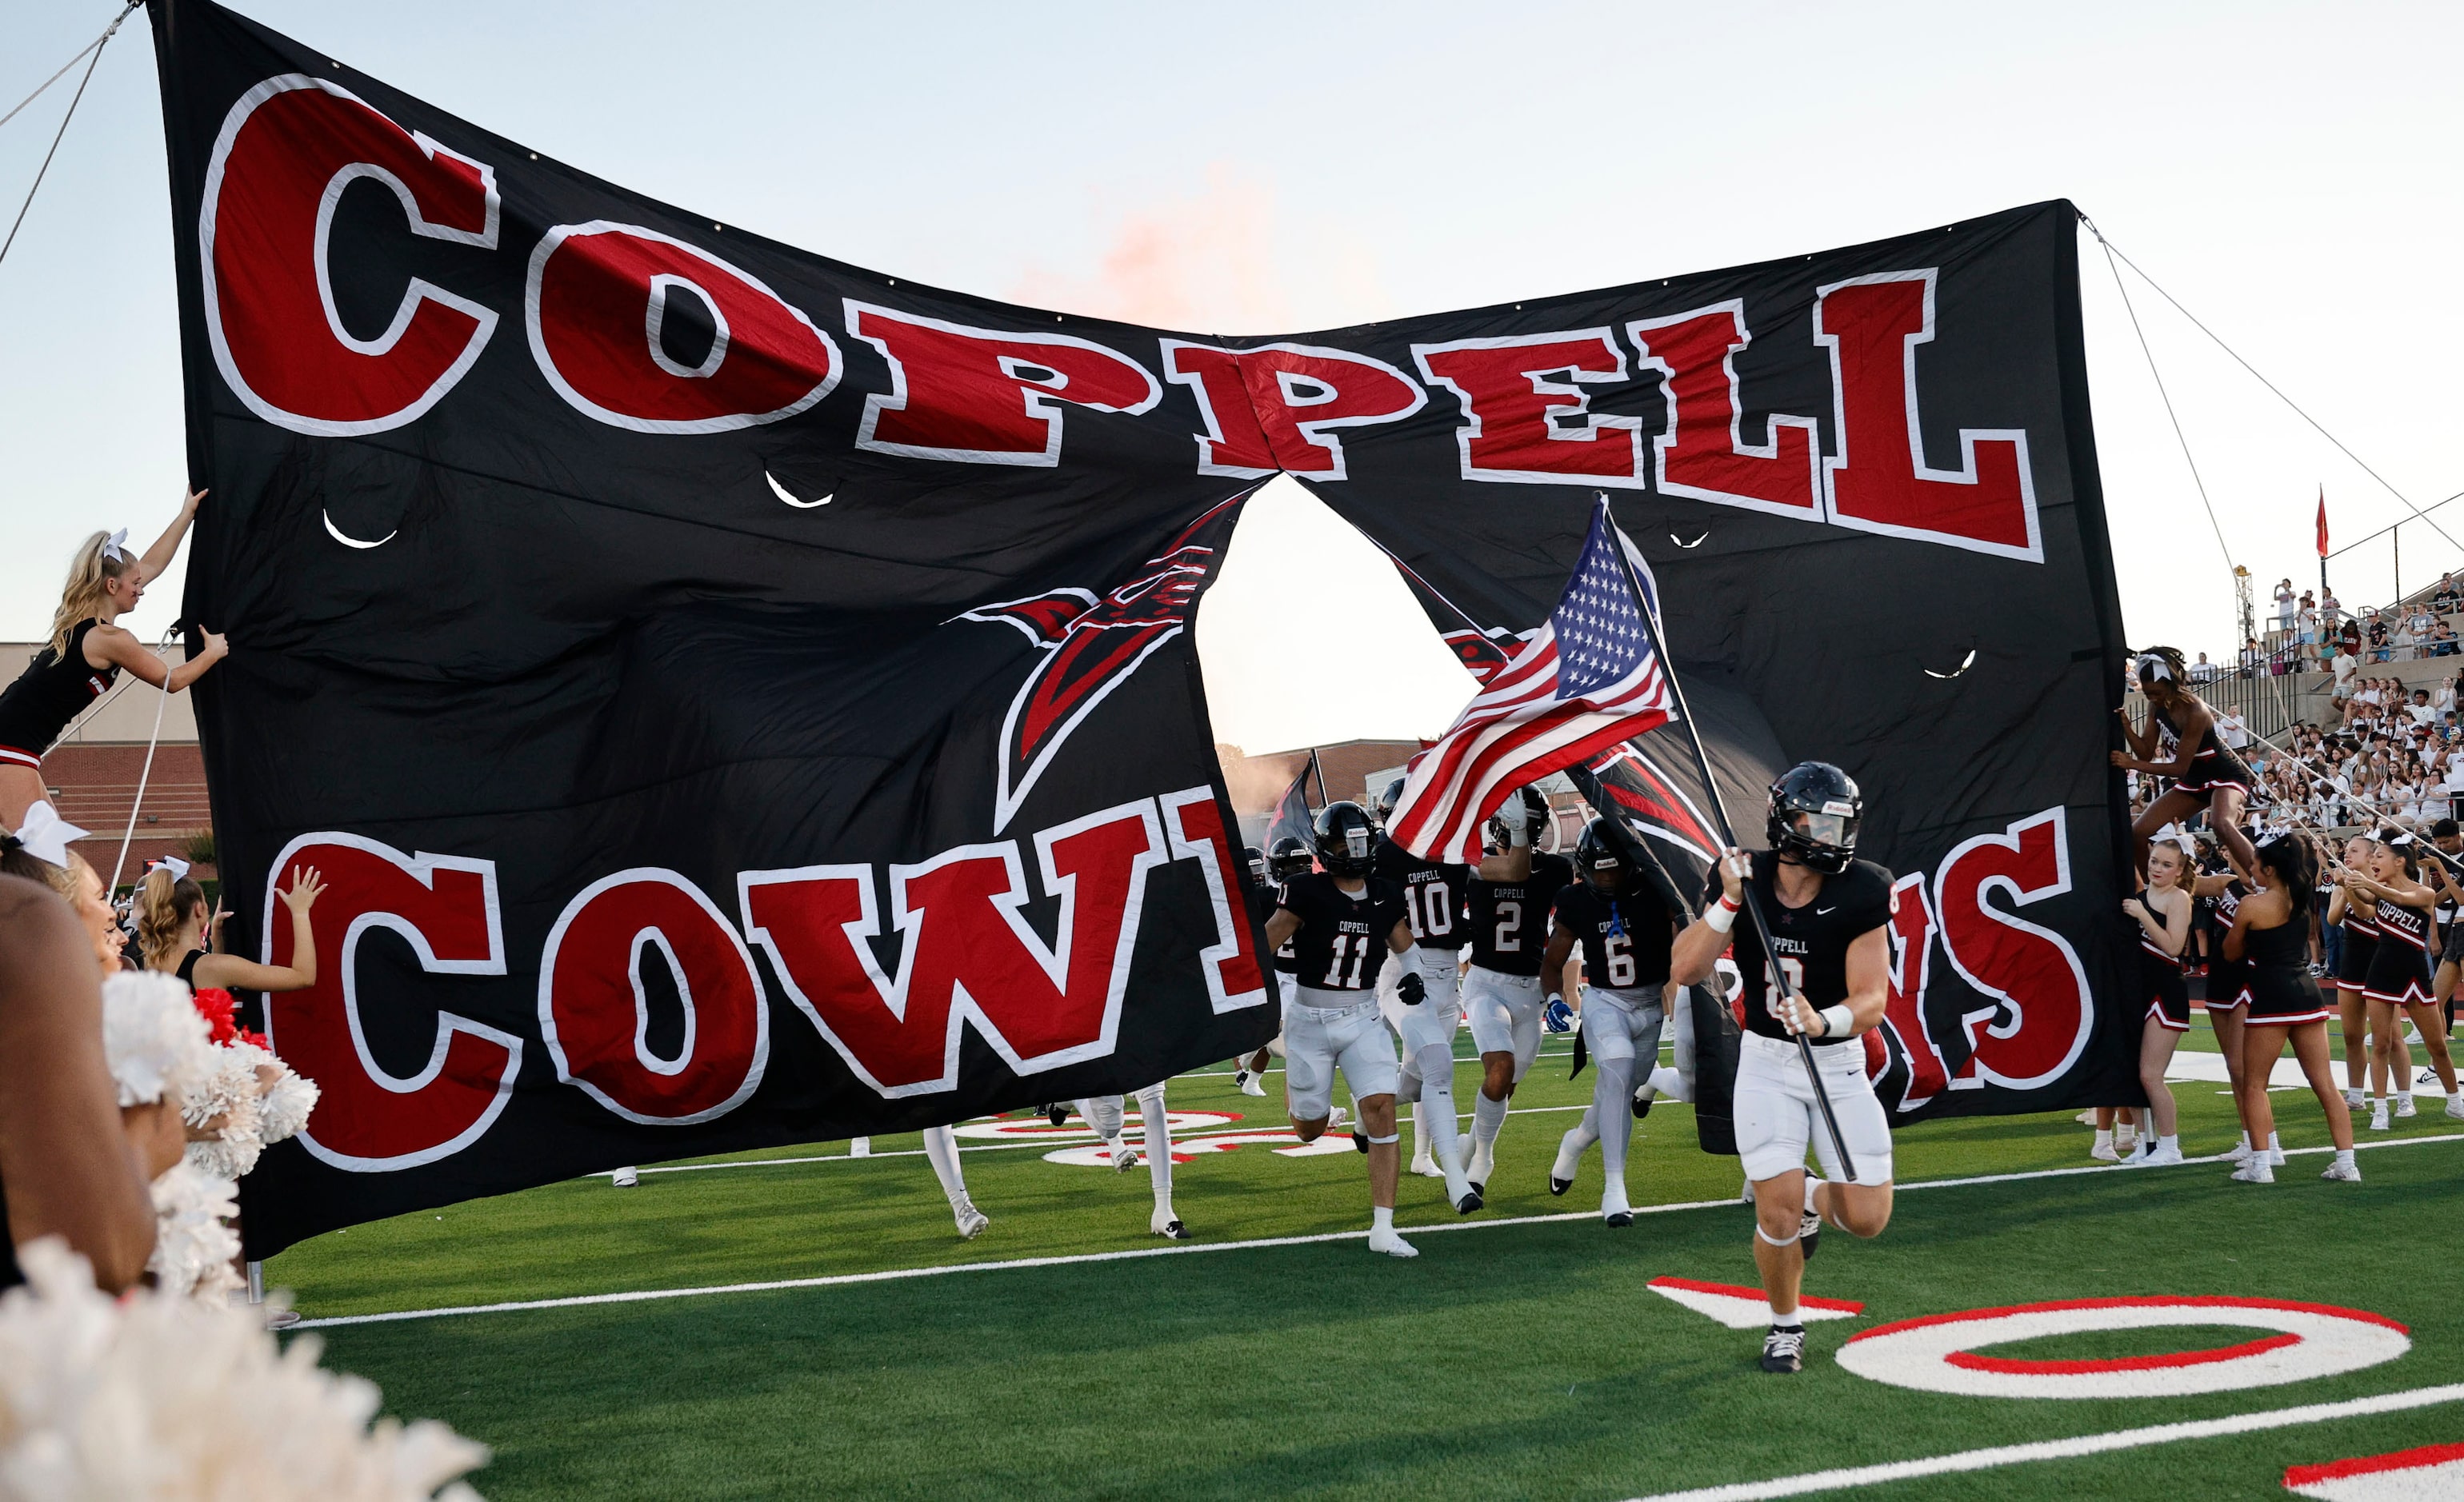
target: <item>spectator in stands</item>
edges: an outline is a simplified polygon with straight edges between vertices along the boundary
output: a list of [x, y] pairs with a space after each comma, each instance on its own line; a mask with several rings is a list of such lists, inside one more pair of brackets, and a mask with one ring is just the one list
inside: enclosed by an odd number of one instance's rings
[[2293, 629], [2297, 607], [2297, 597], [2289, 578], [2280, 579], [2274, 592], [2277, 619], [2277, 631], [2289, 632]]
[[2442, 617], [2433, 620], [2428, 633], [2422, 640], [2428, 643], [2420, 655], [2427, 656], [2456, 656], [2459, 650], [2457, 636], [2452, 623]]
[[2239, 668], [2241, 678], [2248, 679], [2257, 676], [2265, 664], [2265, 653], [2255, 636], [2247, 638], [2240, 655]]
[[2340, 640], [2330, 665], [2334, 676], [2334, 683], [2331, 688], [2331, 700], [2336, 710], [2342, 713], [2355, 690], [2359, 663], [2358, 656]]
[[2189, 670], [2189, 676], [2193, 683], [2205, 684], [2215, 681], [2221, 670], [2210, 661], [2206, 653], [2201, 651]]
[[2373, 609], [2367, 612], [2364, 626], [2364, 640], [2369, 662], [2383, 664], [2390, 661], [2389, 634], [2387, 622]]
[[2431, 706], [2443, 716], [2450, 714], [2456, 709], [2457, 680], [2453, 676], [2438, 681], [2431, 694]]
[[2464, 589], [2460, 589], [2454, 573], [2451, 571], [2443, 576], [2432, 596], [2431, 608], [2439, 614], [2453, 614], [2464, 608]]

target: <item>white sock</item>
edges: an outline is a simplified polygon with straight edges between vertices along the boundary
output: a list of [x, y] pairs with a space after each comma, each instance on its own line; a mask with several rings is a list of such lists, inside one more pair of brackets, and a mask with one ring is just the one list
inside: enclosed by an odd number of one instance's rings
[[1611, 1059], [1595, 1056], [1595, 1078], [1591, 1108], [1586, 1117], [1598, 1130], [1604, 1175], [1604, 1192], [1624, 1204], [1625, 1168], [1635, 1120], [1632, 1108], [1632, 1058]]
[[2412, 1103], [2413, 1096], [2409, 1089], [2397, 1091], [2395, 1098], [2399, 1103], [2409, 1105]]
[[2178, 1149], [2179, 1141], [2178, 1134], [2158, 1137], [2157, 1141], [2158, 1150], [2172, 1149]]
[[1427, 1113], [1420, 1099], [1415, 1099], [1412, 1103], [1411, 1120], [1415, 1140], [1414, 1162], [1432, 1155], [1432, 1144], [1427, 1122]]
[[2252, 1145], [2249, 1132], [2245, 1129], [2240, 1133], [2238, 1145], [2245, 1152], [2249, 1151]]
[[1506, 1100], [1491, 1100], [1484, 1091], [1476, 1094], [1472, 1135], [1476, 1146], [1493, 1149], [1493, 1145], [1507, 1119], [1509, 1102]]
[[1156, 1086], [1138, 1093], [1137, 1098], [1141, 1113], [1147, 1158], [1155, 1202], [1159, 1209], [1170, 1210], [1173, 1175], [1172, 1142], [1168, 1114], [1165, 1106], [1163, 1086]]
[[1373, 1207], [1373, 1230], [1391, 1230], [1393, 1227], [1393, 1217], [1394, 1211], [1391, 1207]]
[[1782, 1314], [1773, 1309], [1771, 1313], [1771, 1322], [1775, 1326], [1782, 1329], [1796, 1329], [1802, 1327], [1802, 1318], [1800, 1310]]
[[1692, 1094], [1680, 1071], [1668, 1066], [1659, 1066], [1652, 1070], [1646, 1087], [1651, 1095], [1683, 1102], [1690, 1102]]
[[2115, 1136], [2115, 1131], [2106, 1129], [2100, 1129], [2094, 1133], [2094, 1145], [2108, 1147], [2113, 1146]]
[[2335, 1162], [2341, 1165], [2352, 1165], [2354, 1161], [2354, 1149], [2343, 1149], [2336, 1151]]
[[944, 1125], [926, 1129], [922, 1134], [924, 1149], [947, 1198], [954, 1207], [968, 1199], [959, 1165], [954, 1134], [950, 1126]]
[[1809, 1172], [1804, 1179], [1803, 1207], [1806, 1213], [1811, 1214], [1816, 1211], [1816, 1192], [1823, 1181]]

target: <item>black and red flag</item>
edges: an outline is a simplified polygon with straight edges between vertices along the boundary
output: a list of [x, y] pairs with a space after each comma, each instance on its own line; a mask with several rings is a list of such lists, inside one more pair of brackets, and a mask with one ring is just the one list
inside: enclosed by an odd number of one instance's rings
[[[1189, 628], [1247, 491], [1275, 472], [1297, 476], [1397, 561], [1466, 665], [1508, 658], [1551, 613], [1603, 490], [1661, 586], [1668, 652], [1734, 807], [1803, 755], [1842, 764], [1865, 785], [1865, 852], [1902, 872], [1884, 1097], [1903, 1117], [2127, 1100], [2135, 1075], [2134, 950], [2114, 918], [2129, 869], [2109, 748], [2123, 653], [2085, 396], [2072, 209], [2059, 202], [1750, 267], [1319, 333], [1235, 338], [1149, 329], [918, 287], [643, 197], [489, 132], [203, 0], [151, 0], [165, 113], [192, 480], [213, 493], [195, 532], [182, 619], [229, 630], [233, 656], [196, 690], [235, 947], [287, 954], [284, 872], [319, 865], [319, 984], [271, 1003], [275, 1045], [325, 1091], [305, 1133], [269, 1152], [245, 1190], [253, 1255], [334, 1226], [629, 1163], [914, 1127], [1054, 1098], [1122, 1091], [1254, 1046], [1275, 1031]], [[1602, 785], [1677, 849], [1704, 851], [1706, 798], [1662, 729], [1601, 765]]]

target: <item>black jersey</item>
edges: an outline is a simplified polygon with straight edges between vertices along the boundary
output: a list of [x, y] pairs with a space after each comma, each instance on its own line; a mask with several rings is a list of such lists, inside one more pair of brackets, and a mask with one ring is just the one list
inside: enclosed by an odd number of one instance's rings
[[[1891, 922], [1893, 875], [1885, 868], [1869, 860], [1854, 860], [1843, 872], [1825, 876], [1814, 900], [1799, 908], [1783, 905], [1775, 891], [1776, 854], [1766, 850], [1752, 855], [1751, 887], [1762, 911], [1774, 928], [1773, 944], [1797, 990], [1816, 1011], [1844, 1002], [1849, 995], [1844, 964], [1853, 942]], [[1745, 986], [1740, 999], [1743, 1025], [1752, 1032], [1781, 1040], [1793, 1037], [1772, 1010], [1777, 1001], [1761, 941], [1751, 922], [1741, 914], [1732, 930], [1734, 958]], [[1722, 885], [1716, 868], [1709, 876], [1705, 902], [1718, 902]], [[1809, 1037], [1815, 1046], [1852, 1042], [1851, 1036]]]
[[1467, 917], [1464, 906], [1471, 872], [1465, 864], [1424, 861], [1381, 835], [1375, 854], [1374, 876], [1401, 889], [1414, 939], [1451, 953], [1464, 944]]
[[80, 622], [70, 634], [66, 652], [54, 652], [47, 644], [0, 696], [0, 746], [36, 759], [47, 752], [68, 724], [113, 686], [121, 670], [117, 665], [98, 670], [89, 665], [82, 649], [96, 620]]
[[1327, 873], [1313, 872], [1294, 877], [1278, 893], [1278, 907], [1291, 911], [1302, 921], [1287, 947], [1293, 951], [1292, 969], [1301, 986], [1327, 990], [1366, 990], [1375, 988], [1394, 926], [1405, 918], [1405, 900], [1401, 887], [1380, 879], [1370, 878], [1358, 897], [1343, 892]]
[[1618, 990], [1665, 983], [1670, 973], [1670, 955], [1675, 930], [1668, 909], [1658, 896], [1648, 891], [1622, 892], [1613, 898], [1603, 896], [1586, 881], [1574, 882], [1557, 894], [1551, 912], [1553, 925], [1569, 930], [1581, 947], [1587, 982]]
[[[1274, 882], [1252, 882], [1245, 883], [1245, 895], [1250, 911], [1255, 921], [1262, 925], [1271, 918], [1274, 911], [1280, 904], [1280, 889]], [[1287, 942], [1270, 956], [1271, 969], [1287, 973], [1296, 971], [1297, 964], [1291, 942]]]
[[1573, 882], [1573, 863], [1563, 856], [1534, 852], [1529, 875], [1521, 882], [1490, 882], [1474, 874], [1469, 882], [1467, 901], [1470, 926], [1471, 963], [1497, 973], [1521, 976], [1538, 975], [1547, 940], [1547, 917], [1560, 892]]

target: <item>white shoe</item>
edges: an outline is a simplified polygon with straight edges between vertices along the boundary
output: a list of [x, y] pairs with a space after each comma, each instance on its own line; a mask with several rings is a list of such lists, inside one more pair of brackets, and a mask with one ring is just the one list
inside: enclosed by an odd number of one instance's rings
[[1261, 1074], [1243, 1068], [1236, 1076], [1236, 1083], [1241, 1093], [1253, 1097], [1263, 1097], [1266, 1094]]
[[1111, 1147], [1109, 1160], [1110, 1165], [1117, 1172], [1125, 1172], [1136, 1166], [1139, 1161], [1139, 1152], [1125, 1143], [1115, 1143]]
[[2120, 1161], [2120, 1153], [2110, 1141], [2100, 1141], [2091, 1147], [2091, 1158], [2100, 1162], [2114, 1163]]
[[2331, 1162], [2330, 1165], [2321, 1173], [2321, 1179], [2335, 1182], [2361, 1182], [2362, 1178], [2356, 1164], [2348, 1162]]
[[2417, 1114], [2415, 1103], [2409, 1093], [2397, 1095], [2393, 1115], [2398, 1119], [2411, 1119]]
[[1415, 1154], [1409, 1165], [1409, 1171], [1416, 1175], [1432, 1178], [1443, 1178], [1443, 1171], [1436, 1163], [1432, 1154], [1424, 1148]]
[[971, 1201], [962, 1199], [952, 1207], [957, 1233], [960, 1239], [971, 1242], [990, 1224], [987, 1216], [974, 1206]]
[[1418, 1255], [1418, 1251], [1392, 1229], [1378, 1230], [1374, 1228], [1367, 1238], [1370, 1251], [1399, 1258], [1412, 1258]]
[[1191, 1234], [1177, 1216], [1167, 1207], [1157, 1207], [1151, 1215], [1150, 1230], [1153, 1234], [1177, 1240], [1190, 1239]]
[[2273, 1168], [2264, 1159], [2254, 1155], [2253, 1159], [2245, 1163], [2229, 1176], [2231, 1180], [2243, 1183], [2271, 1184], [2275, 1181]]
[[2464, 1095], [2447, 1097], [2444, 1115], [2455, 1119], [2464, 1119]]
[[1740, 1203], [1749, 1206], [1755, 1204], [1756, 1198], [1753, 1182], [1749, 1178], [1743, 1180], [1740, 1196]]
[[2358, 1108], [2364, 1104], [2366, 1099], [2365, 1090], [2357, 1087], [2347, 1087], [2343, 1093], [2344, 1102], [2348, 1108]]
[[1476, 1143], [1465, 1174], [1466, 1179], [1485, 1193], [1485, 1187], [1494, 1170], [1493, 1143]]
[[2368, 1127], [2372, 1131], [2387, 1131], [2391, 1129], [2390, 1116], [2388, 1106], [2383, 1100], [2373, 1110]]
[[2148, 1166], [2164, 1166], [2183, 1164], [2186, 1159], [2177, 1142], [2159, 1146], [2140, 1162]]
[[614, 1170], [611, 1175], [611, 1185], [615, 1187], [632, 1187], [638, 1186], [638, 1172], [636, 1167], [628, 1165]]
[[2091, 1108], [2079, 1112], [2074, 1119], [2079, 1124], [2087, 1125], [2092, 1127], [2096, 1124], [2097, 1113], [2095, 1109]]
[[2253, 1149], [2244, 1143], [2238, 1142], [2222, 1155], [2226, 1161], [2238, 1165], [2248, 1161], [2253, 1155]]
[[2127, 1167], [2140, 1167], [2147, 1165], [2153, 1152], [2152, 1140], [2143, 1139], [2134, 1150], [2120, 1158], [2120, 1165]]
[[1325, 1132], [1329, 1134], [1342, 1132], [1347, 1129], [1349, 1119], [1346, 1108], [1340, 1105], [1333, 1105], [1330, 1110]]

